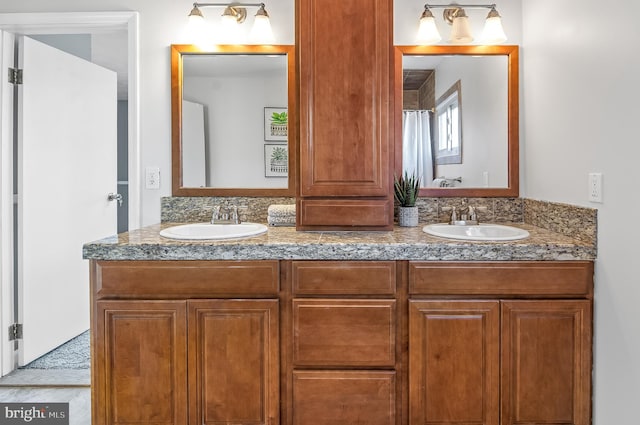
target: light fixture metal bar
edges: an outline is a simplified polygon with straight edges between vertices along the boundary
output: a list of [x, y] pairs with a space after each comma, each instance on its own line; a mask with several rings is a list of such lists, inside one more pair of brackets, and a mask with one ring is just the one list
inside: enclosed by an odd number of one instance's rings
[[266, 5], [263, 3], [238, 3], [234, 2], [230, 3], [206, 3], [194, 2], [193, 5], [195, 7], [206, 7], [210, 6], [225, 7], [243, 7], [247, 6], [254, 7], [263, 7]]
[[436, 5], [432, 4], [425, 4], [425, 8], [462, 8], [474, 8], [478, 9], [487, 8], [487, 9], [496, 8], [496, 4], [472, 4], [474, 5], [466, 4], [462, 4], [453, 3], [449, 4]]

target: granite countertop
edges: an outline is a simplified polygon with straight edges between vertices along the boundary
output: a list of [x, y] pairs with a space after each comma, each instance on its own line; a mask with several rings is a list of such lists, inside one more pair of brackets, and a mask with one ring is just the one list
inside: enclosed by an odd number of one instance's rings
[[462, 241], [439, 238], [422, 232], [422, 226], [407, 228], [398, 226], [390, 232], [303, 232], [291, 227], [269, 227], [268, 233], [244, 239], [216, 241], [178, 241], [159, 236], [159, 230], [181, 223], [162, 223], [85, 244], [83, 248], [84, 259], [107, 260], [263, 260], [267, 259], [290, 260], [401, 260], [452, 261], [508, 261], [512, 260], [547, 261], [591, 260], [596, 258], [596, 245], [527, 224], [509, 224], [529, 231], [530, 238], [516, 241], [496, 242]]

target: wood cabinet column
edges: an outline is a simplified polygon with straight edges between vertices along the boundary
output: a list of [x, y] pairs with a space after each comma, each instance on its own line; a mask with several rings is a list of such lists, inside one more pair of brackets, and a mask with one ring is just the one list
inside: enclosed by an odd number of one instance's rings
[[393, 164], [392, 73], [392, 0], [296, 0], [300, 93], [300, 166], [297, 217], [298, 228], [302, 230], [367, 228], [380, 230], [391, 229], [393, 222], [393, 198], [391, 172]]

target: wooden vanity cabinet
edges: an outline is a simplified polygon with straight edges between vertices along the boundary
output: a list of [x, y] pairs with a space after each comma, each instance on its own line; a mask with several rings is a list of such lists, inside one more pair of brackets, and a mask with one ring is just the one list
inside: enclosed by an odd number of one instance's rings
[[297, 56], [299, 61], [300, 131], [300, 166], [297, 211], [297, 222], [299, 230], [336, 229], [352, 230], [357, 229], [392, 230], [393, 221], [393, 202], [392, 181], [393, 159], [393, 128], [392, 29], [393, 9], [391, 0], [296, 0], [297, 26]]
[[92, 261], [92, 424], [101, 425], [138, 423], [173, 424], [333, 425], [338, 424], [397, 425], [473, 424], [494, 425], [539, 424], [589, 425], [591, 420], [591, 375], [593, 263], [588, 261], [544, 262], [284, 261]]
[[93, 307], [92, 423], [99, 425], [143, 423], [164, 424], [235, 424], [244, 423], [274, 425], [279, 424], [279, 303], [278, 298], [279, 266], [277, 261], [249, 262], [218, 261], [214, 262], [181, 261], [177, 262], [98, 262], [91, 263]]
[[289, 401], [290, 423], [297, 425], [323, 425], [344, 424], [397, 425], [401, 381], [397, 368], [399, 357], [396, 352], [399, 341], [396, 294], [396, 263], [371, 261], [294, 261], [290, 264], [292, 293], [291, 308], [291, 342], [288, 356], [291, 360], [288, 373], [290, 384]]
[[416, 262], [409, 265], [409, 407], [410, 425], [468, 423], [492, 425], [537, 424], [541, 423], [587, 425], [591, 423], [591, 379], [593, 263], [584, 262], [432, 263]]

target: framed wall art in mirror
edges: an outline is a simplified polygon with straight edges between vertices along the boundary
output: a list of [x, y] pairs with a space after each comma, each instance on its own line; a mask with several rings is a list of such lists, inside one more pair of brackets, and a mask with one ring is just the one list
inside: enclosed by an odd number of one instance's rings
[[396, 173], [414, 172], [421, 177], [420, 196], [445, 197], [519, 197], [519, 105], [518, 46], [439, 46], [396, 46], [395, 62], [396, 132]]
[[[220, 45], [204, 50], [192, 45], [171, 45], [172, 96], [172, 196], [295, 196], [296, 115], [294, 46]], [[268, 144], [277, 144], [281, 149], [268, 148]], [[271, 154], [267, 170], [267, 150]]]
[[264, 140], [268, 142], [286, 142], [288, 139], [288, 113], [287, 108], [282, 107], [278, 108], [274, 107], [264, 107]]

